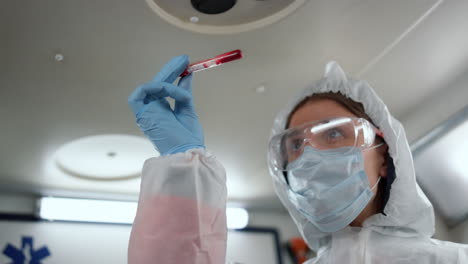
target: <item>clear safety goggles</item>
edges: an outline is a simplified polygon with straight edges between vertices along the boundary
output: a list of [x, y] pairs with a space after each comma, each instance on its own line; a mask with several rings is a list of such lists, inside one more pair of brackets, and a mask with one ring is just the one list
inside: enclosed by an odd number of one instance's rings
[[323, 150], [340, 149], [345, 154], [357, 148], [364, 150], [374, 148], [381, 145], [373, 145], [377, 135], [383, 138], [383, 133], [364, 118], [342, 117], [338, 117], [304, 124], [296, 127], [290, 128], [275, 136], [270, 140], [269, 147], [269, 160], [275, 170], [280, 170], [285, 171], [287, 165], [297, 159], [303, 153], [305, 146], [310, 146], [316, 149]]

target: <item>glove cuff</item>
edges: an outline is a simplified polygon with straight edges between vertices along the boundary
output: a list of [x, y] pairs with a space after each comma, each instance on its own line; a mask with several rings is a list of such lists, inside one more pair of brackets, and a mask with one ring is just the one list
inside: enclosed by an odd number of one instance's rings
[[205, 147], [204, 145], [192, 144], [188, 144], [186, 145], [178, 146], [171, 149], [164, 153], [161, 153], [162, 156], [169, 155], [173, 154], [186, 152], [187, 150], [199, 148], [205, 149]]

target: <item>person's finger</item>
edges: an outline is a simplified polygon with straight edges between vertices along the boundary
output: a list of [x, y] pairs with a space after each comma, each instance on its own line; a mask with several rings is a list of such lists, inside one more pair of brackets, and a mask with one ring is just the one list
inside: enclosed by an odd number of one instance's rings
[[163, 89], [165, 98], [166, 97], [168, 96], [172, 98], [177, 102], [186, 102], [190, 101], [192, 97], [191, 93], [186, 90], [182, 89], [178, 86], [171, 83], [163, 82], [159, 84]]
[[192, 86], [193, 74], [191, 73], [181, 78], [178, 83], [178, 86], [191, 93], [192, 93]]
[[173, 117], [173, 113], [169, 103], [168, 103], [166, 99], [162, 99], [158, 100], [155, 100], [149, 103], [144, 105], [136, 115], [137, 119], [137, 125], [144, 131], [155, 129], [155, 125], [159, 124], [158, 120], [161, 118], [155, 118], [163, 116], [167, 119], [168, 118], [173, 118], [175, 121], [175, 117]]
[[157, 83], [151, 82], [140, 85], [129, 97], [128, 102], [130, 107], [135, 114], [146, 104], [152, 101], [162, 99], [169, 96], [179, 102], [187, 102], [191, 100], [191, 94], [187, 91], [171, 83], [161, 82]]
[[130, 107], [135, 114], [143, 107], [145, 103], [144, 100], [146, 96], [146, 93], [144, 89], [143, 90], [143, 85], [141, 85], [137, 87], [128, 98], [128, 103]]
[[175, 81], [181, 73], [185, 70], [189, 63], [189, 59], [187, 55], [181, 55], [173, 58], [164, 66], [151, 82], [141, 85], [135, 89], [132, 93], [128, 98], [128, 103], [130, 107], [135, 114], [148, 102], [148, 97], [150, 94], [153, 99], [163, 98], [167, 96], [170, 96], [177, 100], [182, 101], [190, 100], [189, 99], [186, 92], [180, 92], [173, 87], [166, 85], [170, 91], [169, 92], [164, 89], [164, 84], [161, 85], [160, 83], [171, 83]]
[[[193, 99], [192, 97], [190, 101], [176, 101], [175, 104], [175, 108], [176, 112], [181, 113], [188, 110], [188, 111], [192, 111], [193, 109], [193, 105], [192, 101]], [[193, 74], [190, 74], [180, 79], [178, 84], [180, 88], [192, 94], [192, 87], [191, 83], [193, 78]]]
[[155, 100], [163, 98], [168, 97], [168, 96], [176, 100], [183, 101], [190, 100], [191, 94], [187, 91], [171, 83], [163, 82], [150, 82], [145, 84], [144, 84], [139, 87], [140, 91], [137, 95], [140, 100], [143, 96], [143, 100], [144, 99], [149, 97]]
[[[193, 99], [192, 97], [190, 101], [176, 101], [175, 104], [174, 113], [177, 119], [185, 128], [189, 129], [198, 128], [199, 124], [198, 117], [194, 108]], [[192, 83], [193, 74], [189, 74], [179, 80], [179, 87], [184, 90], [188, 92], [192, 93], [192, 88], [191, 81]]]
[[166, 63], [154, 78], [153, 81], [156, 82], [164, 82], [173, 83], [187, 67], [189, 63], [189, 57], [186, 55], [181, 55], [179, 56], [173, 57], [170, 61]]

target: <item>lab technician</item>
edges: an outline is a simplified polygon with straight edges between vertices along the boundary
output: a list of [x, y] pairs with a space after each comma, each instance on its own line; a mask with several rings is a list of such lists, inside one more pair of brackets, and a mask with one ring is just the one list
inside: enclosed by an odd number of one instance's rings
[[[434, 239], [434, 209], [417, 184], [411, 152], [402, 126], [389, 112], [386, 106], [366, 82], [347, 76], [336, 62], [330, 62], [326, 67], [324, 77], [311, 85], [287, 103], [274, 120], [268, 151], [268, 164], [277, 194], [295, 222], [304, 240], [318, 255], [306, 263], [354, 264], [453, 263], [468, 264], [468, 246]], [[151, 140], [162, 156], [146, 160], [143, 168], [139, 204], [130, 239], [128, 258], [130, 264], [170, 263], [199, 264], [224, 264], [226, 251], [226, 173], [221, 163], [205, 148], [203, 134], [194, 106], [192, 95], [192, 75], [185, 76], [174, 84], [189, 62], [188, 56], [178, 56], [169, 61], [151, 81], [138, 87], [129, 97], [129, 104], [136, 117], [136, 122], [145, 135]], [[176, 100], [173, 110], [167, 100], [168, 96]]]

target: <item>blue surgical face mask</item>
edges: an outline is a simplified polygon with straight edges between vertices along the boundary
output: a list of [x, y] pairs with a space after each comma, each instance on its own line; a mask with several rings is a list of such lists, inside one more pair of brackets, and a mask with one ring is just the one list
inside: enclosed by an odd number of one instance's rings
[[364, 170], [364, 164], [362, 152], [359, 148], [341, 148], [329, 150], [318, 150], [306, 145], [301, 156], [287, 166], [289, 189], [288, 193], [289, 199], [296, 208], [300, 212], [321, 231], [329, 233], [338, 231], [351, 223], [362, 211], [374, 195], [372, 190], [378, 183], [371, 189], [369, 185], [368, 178]]

